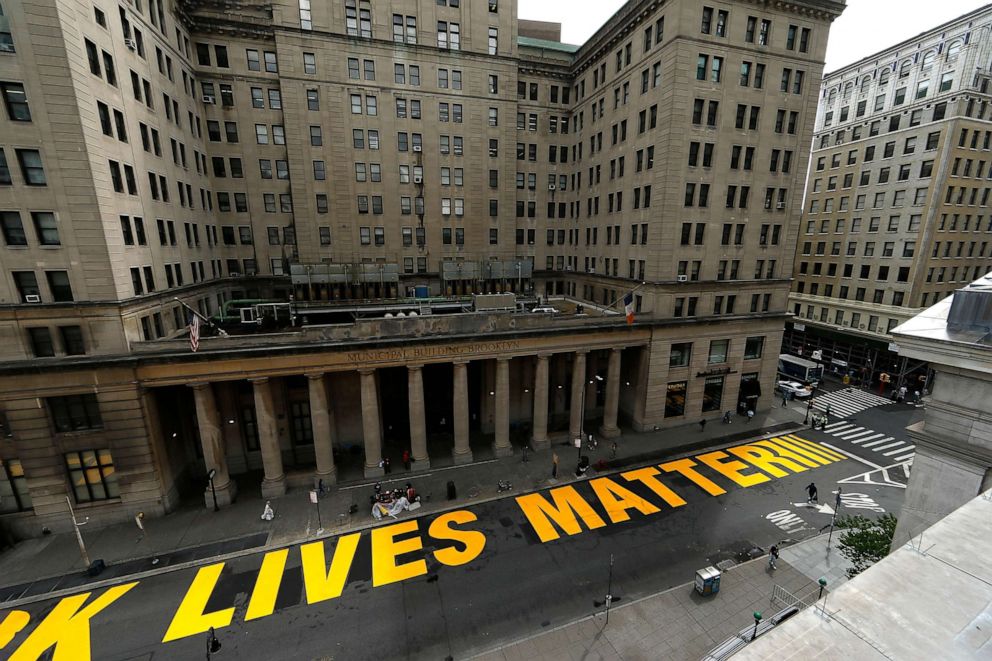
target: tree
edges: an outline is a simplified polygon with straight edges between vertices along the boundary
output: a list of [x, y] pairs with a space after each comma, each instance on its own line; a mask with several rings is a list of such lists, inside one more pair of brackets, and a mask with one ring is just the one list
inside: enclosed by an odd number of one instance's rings
[[894, 515], [886, 513], [876, 520], [872, 520], [860, 515], [840, 517], [837, 522], [837, 527], [844, 530], [840, 537], [839, 548], [842, 554], [855, 565], [847, 570], [848, 577], [852, 578], [886, 556], [889, 552], [896, 528], [897, 520]]

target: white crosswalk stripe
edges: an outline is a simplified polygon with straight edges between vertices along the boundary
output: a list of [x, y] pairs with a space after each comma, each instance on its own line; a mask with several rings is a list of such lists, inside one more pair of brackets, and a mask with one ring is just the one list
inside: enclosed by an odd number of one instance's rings
[[[884, 456], [890, 456], [904, 452], [915, 450], [915, 445], [911, 445], [908, 447], [895, 449], [884, 453]], [[881, 451], [880, 450], [875, 451]]]
[[872, 451], [878, 452], [882, 452], [889, 449], [905, 445], [904, 441], [896, 441], [896, 442], [879, 446]]
[[894, 462], [899, 463], [906, 461], [912, 460], [915, 456], [915, 452], [910, 453], [904, 456], [897, 457], [893, 459]]
[[880, 445], [888, 442], [893, 440], [893, 437], [887, 437], [877, 441], [873, 441], [865, 444], [861, 447], [870, 447]]
[[866, 409], [892, 403], [890, 400], [861, 390], [849, 388], [843, 390], [822, 394], [815, 397], [812, 408], [821, 411], [826, 412], [828, 405], [832, 416], [849, 417]]
[[861, 437], [856, 439], [847, 439], [851, 442], [855, 444], [859, 444], [881, 438], [884, 434], [879, 433], [875, 433], [868, 436]]

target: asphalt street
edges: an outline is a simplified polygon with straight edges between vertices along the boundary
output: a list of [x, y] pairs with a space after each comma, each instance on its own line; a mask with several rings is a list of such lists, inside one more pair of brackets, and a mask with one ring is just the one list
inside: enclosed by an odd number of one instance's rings
[[[274, 600], [274, 612], [246, 621], [246, 611], [263, 581], [257, 578], [266, 556], [260, 552], [224, 564], [215, 585], [207, 581], [200, 591], [206, 603], [189, 605], [197, 623], [213, 623], [222, 646], [215, 659], [457, 659], [589, 614], [606, 595], [610, 555], [615, 557], [612, 594], [628, 601], [692, 580], [696, 569], [736, 556], [742, 550], [813, 535], [830, 522], [830, 513], [806, 505], [805, 485], [816, 482], [822, 503], [833, 504], [832, 490], [842, 487], [846, 506], [840, 512], [877, 516], [883, 511], [898, 513], [905, 485], [861, 478], [883, 464], [871, 449], [819, 430], [798, 436], [834, 448], [847, 458], [744, 488], [705, 465], [697, 470], [727, 492], [713, 497], [680, 473], [664, 473], [664, 483], [687, 502], [683, 507], [669, 507], [642, 484], [615, 480], [658, 507], [651, 514], [628, 509], [629, 521], [610, 522], [587, 479], [575, 484], [576, 491], [599, 512], [607, 524], [543, 543], [514, 496], [466, 508], [477, 520], [460, 527], [483, 533], [486, 542], [480, 554], [464, 564], [438, 561], [447, 546], [464, 551], [470, 546], [435, 534], [436, 515], [416, 519], [407, 513], [399, 519], [413, 528], [395, 536], [395, 566], [423, 560], [427, 567], [405, 579], [374, 586], [374, 565], [384, 553], [368, 530], [360, 535], [340, 598], [311, 598], [313, 575], [305, 580], [300, 546], [291, 547], [285, 557], [285, 568], [270, 585]], [[144, 579], [90, 620], [92, 659], [203, 659], [208, 634], [197, 632], [162, 643], [191, 587], [206, 568], [179, 571]], [[919, 412], [900, 406], [889, 412], [876, 408], [847, 420], [895, 437]], [[60, 601], [52, 600], [25, 607], [32, 620], [0, 654], [17, 660], [18, 648]], [[331, 558], [341, 541], [331, 538], [323, 542], [332, 579], [335, 572]], [[409, 547], [399, 548], [408, 539], [420, 539], [424, 548]]]

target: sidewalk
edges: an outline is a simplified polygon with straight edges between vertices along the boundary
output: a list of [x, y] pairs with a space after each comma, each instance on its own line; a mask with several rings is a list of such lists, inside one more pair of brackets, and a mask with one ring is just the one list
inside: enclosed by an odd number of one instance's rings
[[[781, 599], [771, 599], [776, 585], [811, 604], [818, 595], [819, 568], [837, 567], [844, 562], [834, 544], [828, 554], [825, 548], [827, 538], [823, 534], [782, 550], [776, 571], [769, 569], [766, 556], [735, 566], [722, 574], [720, 590], [718, 594], [704, 597], [697, 594], [690, 583], [611, 609], [608, 625], [603, 614], [597, 614], [473, 657], [477, 661], [526, 661], [606, 660], [615, 661], [651, 659], [700, 660], [723, 641], [754, 624], [752, 613], [758, 610], [766, 620], [787, 606]], [[792, 563], [795, 558], [807, 559], [800, 567]], [[824, 595], [841, 583], [829, 583]], [[823, 558], [818, 562], [809, 560], [814, 557]]]
[[[308, 489], [295, 489], [271, 502], [276, 516], [270, 523], [260, 519], [264, 503], [257, 490], [240, 489], [236, 503], [217, 512], [195, 505], [156, 519], [145, 519], [143, 533], [132, 523], [82, 531], [90, 559], [104, 559], [108, 569], [94, 579], [84, 576], [85, 566], [73, 533], [60, 533], [24, 541], [0, 555], [0, 570], [4, 587], [0, 587], [0, 606], [6, 607], [48, 598], [59, 591], [138, 573], [158, 573], [204, 563], [207, 559], [249, 553], [373, 526], [369, 501], [375, 479], [339, 483], [319, 503], [321, 523], [318, 527], [316, 507], [310, 503]], [[409, 480], [423, 497], [419, 515], [457, 508], [506, 495], [497, 493], [497, 479], [511, 480], [514, 495], [573, 480], [578, 451], [558, 440], [550, 448], [560, 456], [558, 482], [551, 481], [551, 451], [528, 452], [529, 461], [523, 462], [519, 449], [512, 456], [465, 465], [435, 468], [423, 473], [407, 472], [400, 465], [381, 479], [383, 489], [402, 488]], [[801, 426], [802, 414], [798, 407], [774, 407], [749, 422], [737, 416], [731, 426], [712, 419], [701, 432], [698, 422], [666, 430], [641, 433], [626, 431], [617, 441], [617, 457], [611, 460], [610, 441], [601, 442], [597, 450], [581, 450], [595, 464], [602, 459], [607, 464], [603, 472], [609, 473], [634, 465], [764, 435], [793, 431]], [[458, 497], [447, 501], [447, 481], [454, 481]]]

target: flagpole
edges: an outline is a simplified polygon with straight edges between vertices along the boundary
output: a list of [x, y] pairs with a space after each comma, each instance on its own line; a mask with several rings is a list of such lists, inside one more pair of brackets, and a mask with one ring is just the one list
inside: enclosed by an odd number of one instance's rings
[[174, 297], [174, 300], [194, 315], [199, 318], [209, 326], [217, 331], [219, 336], [228, 336], [228, 333], [218, 326], [208, 318], [203, 315], [189, 305], [182, 301], [178, 297]]
[[630, 290], [625, 292], [620, 296], [614, 299], [614, 300], [611, 304], [604, 309], [609, 310], [614, 307], [617, 303], [630, 294], [647, 285], [644, 281]]

